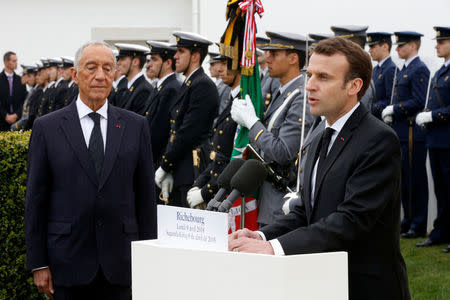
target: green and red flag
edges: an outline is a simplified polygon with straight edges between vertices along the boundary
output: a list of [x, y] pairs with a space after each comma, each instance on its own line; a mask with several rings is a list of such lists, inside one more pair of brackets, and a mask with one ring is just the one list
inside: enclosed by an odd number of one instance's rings
[[[261, 89], [261, 85], [257, 60], [256, 47], [256, 32], [255, 13], [262, 17], [264, 9], [260, 0], [230, 0], [227, 4], [226, 18], [228, 22], [227, 27], [221, 39], [220, 48], [220, 54], [229, 58], [228, 68], [236, 71], [240, 65], [241, 73], [240, 87], [242, 99], [249, 95], [252, 101], [257, 116], [261, 119], [263, 116], [263, 103]], [[237, 158], [241, 158], [242, 154], [249, 142], [248, 134], [249, 130], [246, 128], [238, 125], [233, 148], [231, 159]], [[257, 213], [256, 194], [255, 197], [249, 197], [245, 198], [246, 204], [245, 227], [252, 230], [258, 229], [257, 220]], [[229, 213], [229, 218], [230, 230], [234, 231], [240, 228], [240, 211], [241, 199], [238, 199], [234, 204]]]

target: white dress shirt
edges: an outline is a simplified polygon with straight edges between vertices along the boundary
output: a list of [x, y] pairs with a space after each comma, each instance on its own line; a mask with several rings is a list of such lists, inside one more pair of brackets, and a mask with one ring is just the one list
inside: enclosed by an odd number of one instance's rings
[[144, 76], [142, 72], [140, 72], [134, 76], [129, 82], [128, 80], [127, 86], [129, 90], [133, 84], [140, 76]]
[[173, 74], [175, 73], [173, 72], [171, 73], [170, 73], [165, 76], [157, 81], [156, 87], [159, 88], [166, 79]]
[[[335, 130], [331, 138], [327, 153], [329, 152], [336, 138], [350, 117], [353, 113], [359, 106], [360, 102], [358, 101], [356, 105], [348, 112], [337, 120], [334, 124], [330, 126], [326, 120], [326, 128], [330, 127]], [[314, 204], [314, 198], [315, 184], [317, 168], [318, 164], [318, 159], [315, 164], [311, 178], [311, 201], [312, 207]], [[274, 239], [269, 241], [274, 249], [274, 254], [280, 256], [285, 254], [283, 249], [278, 239]], [[264, 240], [266, 240], [265, 235], [261, 231], [257, 231]]]
[[419, 55], [415, 55], [417, 56], [414, 56], [406, 60], [404, 64], [405, 67], [409, 67], [407, 66], [417, 57], [419, 57]]
[[387, 60], [391, 57], [389, 56], [387, 56], [387, 57], [380, 61], [378, 64], [379, 67], [383, 67], [382, 66], [386, 60]]
[[[76, 105], [78, 113], [83, 134], [87, 148], [89, 147], [89, 141], [92, 131], [94, 127], [94, 121], [89, 117], [89, 113], [94, 111], [82, 102], [79, 95], [76, 101]], [[107, 119], [108, 99], [105, 103], [101, 108], [96, 111], [101, 116], [100, 121], [100, 127], [103, 140], [104, 152], [106, 148], [107, 126]]]

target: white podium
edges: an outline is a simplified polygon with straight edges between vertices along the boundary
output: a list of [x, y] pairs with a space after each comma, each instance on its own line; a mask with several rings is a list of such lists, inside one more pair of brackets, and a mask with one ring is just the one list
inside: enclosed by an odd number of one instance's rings
[[265, 300], [281, 300], [304, 299], [319, 300], [323, 299], [348, 300], [348, 265], [346, 252], [338, 252], [302, 255], [278, 256], [219, 251], [213, 251], [186, 249], [163, 246], [159, 244], [158, 240], [132, 242], [132, 292], [133, 300], [179, 300], [228, 300], [232, 299]]

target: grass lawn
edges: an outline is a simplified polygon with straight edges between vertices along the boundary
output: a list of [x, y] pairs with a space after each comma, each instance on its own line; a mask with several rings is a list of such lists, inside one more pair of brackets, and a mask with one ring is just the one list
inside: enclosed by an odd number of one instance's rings
[[424, 247], [420, 248], [415, 246], [415, 244], [424, 240], [425, 238], [418, 239], [401, 239], [401, 250], [407, 266], [409, 285], [412, 300], [450, 300], [450, 253], [443, 253], [442, 250], [448, 245], [441, 245], [429, 247]]

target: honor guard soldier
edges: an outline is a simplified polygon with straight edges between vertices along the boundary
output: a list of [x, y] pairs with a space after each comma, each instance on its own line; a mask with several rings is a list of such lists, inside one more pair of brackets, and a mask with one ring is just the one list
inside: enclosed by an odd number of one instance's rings
[[153, 90], [153, 86], [147, 81], [142, 71], [143, 68], [146, 62], [146, 57], [149, 51], [148, 47], [140, 45], [120, 43], [116, 43], [115, 47], [119, 50], [117, 66], [127, 78], [127, 90], [120, 95], [120, 99], [118, 102], [118, 106], [135, 112], [141, 115], [145, 115], [146, 104], [149, 97]]
[[21, 118], [17, 121], [11, 125], [11, 130], [15, 131], [20, 130], [26, 130], [26, 126], [28, 122], [29, 113], [30, 113], [31, 102], [30, 100], [35, 93], [38, 86], [36, 83], [36, 76], [38, 69], [37, 65], [21, 65], [23, 72], [22, 78], [24, 78], [26, 84], [29, 88], [28, 93], [23, 104], [23, 109]]
[[[43, 100], [41, 110], [41, 116], [47, 114], [53, 110], [52, 102], [56, 89], [56, 83], [58, 75], [58, 66], [61, 62], [60, 58], [44, 58], [43, 62], [44, 66], [46, 66], [48, 77], [49, 82], [48, 86], [44, 89]], [[44, 62], [46, 60], [46, 65]]]
[[[110, 95], [108, 96], [108, 100], [112, 105], [122, 107], [120, 106], [119, 106], [117, 102], [120, 98], [119, 94], [121, 94], [125, 91], [127, 90], [127, 79], [125, 75], [121, 71], [119, 67], [116, 67], [115, 71], [114, 76], [113, 86]], [[117, 63], [119, 51], [117, 49], [113, 49], [113, 53], [116, 59], [116, 63]]]
[[[332, 26], [331, 29], [334, 33], [336, 37], [340, 37], [343, 38], [348, 39], [356, 43], [363, 49], [364, 49], [366, 41], [366, 32], [369, 26], [346, 25], [348, 26]], [[369, 86], [369, 87], [363, 97], [360, 101], [360, 103], [364, 104], [369, 111], [371, 111], [373, 102], [376, 102], [376, 93], [374, 83], [372, 79]]]
[[55, 90], [50, 101], [49, 111], [55, 111], [63, 107], [64, 97], [66, 93], [68, 88], [68, 84], [71, 79], [70, 68], [73, 67], [73, 59], [71, 65], [67, 60], [65, 64], [64, 61], [62, 58], [58, 58], [59, 64], [57, 70], [58, 74], [57, 76], [58, 78], [55, 84]]
[[148, 70], [154, 78], [158, 79], [155, 90], [150, 96], [147, 102], [146, 117], [149, 123], [153, 160], [155, 170], [160, 166], [161, 158], [169, 140], [171, 126], [175, 120], [171, 118], [170, 113], [175, 102], [181, 86], [175, 73], [175, 63], [174, 56], [177, 49], [169, 44], [155, 41], [146, 41], [149, 46], [151, 58], [148, 66]]
[[406, 61], [403, 68], [399, 71], [395, 85], [393, 104], [386, 107], [382, 113], [383, 120], [387, 123], [391, 123], [400, 140], [402, 149], [402, 202], [405, 216], [401, 224], [402, 236], [406, 238], [415, 238], [425, 236], [427, 224], [428, 189], [425, 160], [426, 162], [425, 133], [415, 123], [416, 114], [422, 111], [425, 105], [427, 89], [430, 74], [429, 70], [419, 57], [418, 52], [421, 43], [420, 39], [423, 35], [416, 32], [404, 31], [394, 33], [396, 39], [398, 56]]
[[[444, 58], [444, 63], [441, 68], [437, 71], [431, 81], [428, 101], [424, 111], [418, 114], [416, 118], [416, 123], [420, 126], [426, 126], [426, 146], [428, 149], [431, 169], [433, 178], [438, 210], [437, 217], [434, 223], [433, 229], [428, 238], [423, 242], [417, 244], [417, 246], [429, 246], [444, 243], [450, 243], [450, 27], [433, 27], [436, 31], [436, 37], [437, 43], [436, 48], [438, 57]], [[443, 252], [450, 253], [450, 245]]]
[[306, 132], [312, 123], [312, 119], [307, 108], [306, 120], [302, 120], [304, 80], [301, 70], [304, 66], [308, 49], [306, 47], [306, 37], [292, 33], [266, 32], [271, 41], [260, 49], [268, 52], [267, 62], [270, 76], [279, 78], [281, 84], [265, 113], [262, 122], [257, 118], [249, 96], [244, 100], [234, 100], [231, 112], [232, 118], [240, 125], [249, 129], [248, 136], [251, 144], [265, 161], [269, 163], [275, 173], [284, 179], [283, 183], [277, 182], [271, 175], [263, 184], [259, 193], [259, 209], [258, 222], [260, 226], [272, 223], [277, 215], [282, 215], [283, 196], [287, 193], [287, 189], [296, 179], [296, 175], [293, 171], [292, 166], [299, 150], [302, 122], [306, 122], [305, 126]]
[[[279, 78], [275, 78], [270, 76], [267, 61], [268, 51], [261, 50], [264, 52], [264, 55], [258, 55], [258, 62], [260, 70], [261, 84], [260, 82], [261, 88], [262, 96], [264, 103], [264, 112], [266, 111], [273, 97], [280, 86], [280, 82]], [[257, 49], [260, 49], [265, 46], [270, 42], [269, 38], [262, 36], [257, 36], [256, 41]]]
[[[48, 99], [51, 94], [51, 90], [50, 89], [53, 84], [54, 86], [54, 82], [52, 79], [56, 77], [56, 72], [53, 71], [53, 67], [52, 66], [52, 71], [50, 71], [50, 66], [49, 59], [44, 57], [40, 59], [40, 60], [42, 64], [40, 75], [43, 79], [44, 82], [42, 88], [43, 86], [42, 94], [37, 102], [37, 109], [36, 118], [38, 118], [46, 114], [47, 109], [46, 106], [48, 102]], [[54, 70], [56, 71], [56, 67]]]
[[231, 117], [231, 108], [233, 100], [240, 98], [240, 69], [234, 70], [228, 69], [222, 77], [224, 83], [231, 88], [230, 97], [225, 108], [217, 118], [217, 121], [213, 129], [213, 136], [211, 140], [211, 149], [209, 157], [210, 161], [207, 167], [194, 182], [194, 186], [190, 189], [187, 195], [187, 201], [192, 209], [204, 203], [207, 204], [215, 195], [219, 189], [217, 179], [227, 165], [230, 161], [231, 155], [234, 145], [234, 138], [236, 134], [237, 123]]
[[36, 63], [37, 68], [36, 79], [36, 84], [37, 86], [35, 91], [30, 99], [30, 104], [28, 120], [24, 130], [28, 130], [31, 129], [35, 119], [37, 118], [39, 109], [40, 108], [43, 92], [44, 87], [48, 84], [47, 78], [48, 78], [46, 70], [45, 70], [41, 61]]
[[64, 70], [63, 74], [64, 80], [68, 83], [65, 92], [60, 99], [62, 99], [63, 100], [58, 100], [57, 106], [57, 110], [68, 105], [73, 101], [76, 100], [78, 93], [78, 85], [73, 81], [71, 73], [71, 69], [74, 65], [74, 59], [73, 57], [69, 57], [63, 56], [65, 57], [61, 57], [63, 62], [63, 70]]
[[211, 77], [215, 78], [215, 83], [217, 87], [220, 101], [218, 115], [220, 115], [227, 105], [227, 103], [229, 100], [231, 90], [229, 86], [223, 82], [222, 77], [226, 71], [226, 57], [222, 56], [218, 53], [213, 52], [209, 52], [210, 59], [209, 62], [210, 66], [209, 70], [210, 70]]
[[187, 207], [186, 197], [187, 191], [191, 188], [197, 173], [201, 171], [200, 161], [201, 153], [196, 149], [208, 140], [213, 121], [217, 114], [219, 102], [219, 97], [215, 83], [205, 74], [201, 65], [208, 52], [208, 46], [213, 43], [198, 34], [185, 32], [173, 32], [177, 42], [177, 51], [174, 57], [176, 62], [176, 73], [182, 73], [186, 78], [182, 85], [176, 101], [171, 111], [171, 118], [173, 122], [171, 128], [171, 135], [165, 152], [162, 157], [161, 165], [155, 173], [155, 182], [162, 190], [164, 199], [170, 191], [169, 204], [171, 205]]
[[381, 114], [384, 108], [389, 105], [392, 97], [392, 92], [394, 76], [398, 71], [397, 67], [390, 57], [390, 53], [392, 45], [391, 37], [392, 33], [380, 32], [374, 32], [370, 33], [367, 33], [367, 43], [369, 47], [369, 52], [373, 60], [378, 62], [377, 66], [373, 69], [372, 79], [375, 85], [376, 97], [376, 101], [372, 105], [372, 114], [381, 120]]

